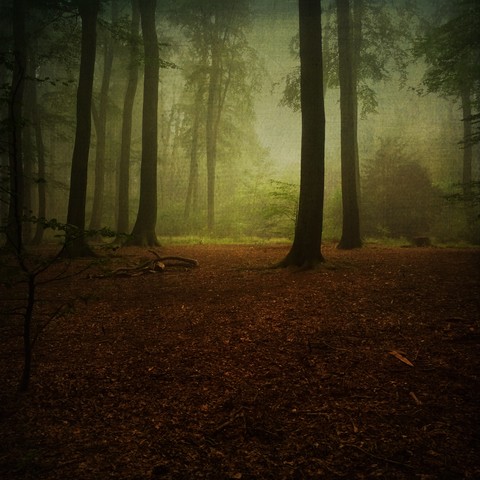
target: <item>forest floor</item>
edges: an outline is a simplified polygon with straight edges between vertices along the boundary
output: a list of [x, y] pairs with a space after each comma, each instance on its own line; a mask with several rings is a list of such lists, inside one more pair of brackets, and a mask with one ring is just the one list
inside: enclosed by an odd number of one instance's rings
[[[191, 245], [160, 248], [161, 255], [181, 255], [199, 260], [198, 268], [168, 267], [163, 273], [100, 277], [113, 269], [154, 257], [146, 249], [126, 248], [106, 254], [106, 261], [69, 279], [40, 286], [36, 315], [75, 300], [75, 308], [64, 317], [50, 324], [37, 340], [31, 386], [27, 393], [16, 394], [21, 367], [21, 340], [19, 329], [6, 317], [0, 324], [0, 478], [49, 480], [250, 479], [480, 479], [480, 349], [480, 250], [466, 249], [368, 247], [353, 251], [339, 251], [327, 245], [323, 250], [328, 263], [313, 271], [265, 268], [284, 258], [289, 246], [250, 246]], [[13, 305], [18, 291], [0, 287], [0, 303]], [[85, 265], [85, 260], [75, 260], [69, 268], [73, 272]]]

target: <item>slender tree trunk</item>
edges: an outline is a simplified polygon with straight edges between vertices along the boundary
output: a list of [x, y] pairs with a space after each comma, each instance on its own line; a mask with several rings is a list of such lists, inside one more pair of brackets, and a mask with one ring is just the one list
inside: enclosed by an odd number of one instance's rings
[[323, 89], [322, 43], [321, 22], [321, 0], [299, 0], [300, 58], [301, 65], [300, 86], [302, 125], [301, 156], [301, 173], [299, 207], [294, 239], [291, 249], [279, 266], [297, 266], [303, 268], [312, 268], [324, 260], [321, 251], [324, 193], [325, 159], [325, 119]]
[[349, 0], [337, 0], [338, 47], [339, 53], [340, 103], [341, 117], [341, 165], [343, 221], [342, 236], [338, 248], [345, 249], [357, 248], [361, 246], [357, 182], [358, 151], [357, 146], [357, 130], [356, 79], [354, 69], [354, 60], [352, 36], [352, 26]]
[[[35, 140], [37, 163], [37, 182], [38, 202], [37, 217], [40, 219], [46, 219], [46, 179], [45, 156], [45, 149], [43, 137], [41, 117], [39, 113], [39, 109], [37, 97], [37, 88], [36, 81], [33, 81], [33, 96], [31, 110], [33, 126], [35, 133]], [[42, 223], [37, 223], [35, 233], [32, 242], [35, 246], [42, 242], [44, 229]]]
[[215, 188], [216, 172], [217, 150], [218, 127], [217, 116], [217, 110], [219, 103], [219, 92], [221, 71], [220, 66], [218, 39], [214, 38], [211, 48], [211, 60], [209, 78], [207, 105], [206, 130], [207, 177], [207, 226], [209, 231], [213, 232], [215, 224]]
[[461, 91], [462, 110], [464, 147], [463, 152], [463, 170], [462, 179], [463, 193], [466, 198], [469, 198], [472, 192], [472, 170], [473, 150], [473, 146], [470, 140], [472, 133], [472, 126], [471, 117], [472, 113], [471, 104], [471, 93], [469, 85], [465, 83]]
[[353, 0], [353, 23], [352, 27], [353, 33], [353, 64], [354, 86], [354, 95], [355, 115], [354, 120], [355, 124], [354, 129], [356, 133], [355, 140], [355, 153], [356, 163], [355, 168], [357, 201], [360, 221], [360, 240], [361, 238], [362, 197], [360, 171], [360, 159], [358, 141], [358, 120], [359, 116], [358, 111], [358, 80], [360, 75], [359, 72], [361, 60], [361, 50], [363, 47], [363, 39], [362, 26], [364, 22], [365, 10], [364, 0]]
[[24, 208], [23, 215], [28, 218], [23, 225], [23, 241], [25, 245], [31, 243], [32, 237], [32, 219], [30, 218], [33, 214], [33, 190], [34, 186], [33, 181], [33, 166], [35, 161], [34, 134], [34, 127], [32, 117], [33, 94], [34, 80], [32, 80], [34, 73], [34, 68], [32, 68], [31, 56], [29, 55], [27, 79], [25, 83], [23, 116], [24, 118], [24, 126], [22, 134], [23, 152], [24, 184], [24, 196], [23, 200]]
[[25, 0], [13, 1], [13, 35], [14, 63], [9, 104], [9, 122], [10, 126], [9, 153], [9, 173], [10, 179], [9, 208], [6, 233], [7, 246], [14, 249], [19, 254], [23, 248], [22, 231], [22, 221], [24, 206], [24, 181], [22, 141], [23, 133], [23, 111], [22, 106], [24, 93], [27, 64], [27, 52], [25, 24], [26, 12]]
[[199, 173], [198, 150], [198, 146], [200, 127], [200, 123], [202, 111], [202, 106], [204, 98], [204, 86], [203, 79], [199, 79], [195, 99], [193, 124], [192, 125], [192, 137], [190, 151], [190, 169], [188, 186], [184, 213], [184, 217], [187, 221], [190, 217], [190, 213], [197, 214], [198, 206], [198, 187]]
[[[104, 51], [103, 72], [98, 111], [98, 121], [95, 122], [96, 136], [95, 171], [94, 196], [93, 195], [92, 215], [90, 225], [90, 230], [99, 230], [102, 226], [105, 190], [105, 164], [106, 136], [107, 124], [108, 96], [114, 56], [114, 43], [110, 33], [104, 30]], [[118, 13], [118, 3], [112, 0], [112, 13], [111, 17], [113, 25], [117, 21]]]
[[471, 88], [466, 81], [461, 91], [463, 134], [464, 141], [463, 150], [462, 188], [465, 200], [465, 217], [469, 239], [468, 240], [474, 244], [478, 244], [480, 239], [477, 226], [478, 222], [478, 216], [472, 203], [473, 195], [472, 186], [473, 178], [472, 174], [473, 154], [473, 145], [471, 139], [473, 130], [472, 127], [472, 111]]
[[140, 198], [136, 222], [132, 231], [131, 237], [128, 243], [143, 246], [154, 246], [159, 244], [155, 231], [157, 212], [157, 154], [158, 142], [157, 138], [158, 128], [157, 122], [158, 112], [159, 57], [155, 18], [156, 0], [140, 0], [139, 5], [144, 43], [145, 59], [142, 131], [142, 155], [140, 179]]
[[67, 223], [74, 229], [67, 234], [66, 255], [71, 256], [87, 256], [93, 254], [86, 243], [84, 234], [85, 226], [85, 215], [87, 184], [88, 164], [91, 130], [91, 110], [96, 48], [96, 24], [100, 0], [92, 0], [79, 3], [79, 11], [82, 22], [81, 51], [80, 71], [77, 92], [77, 103], [75, 140], [72, 158], [69, 201], [68, 206]]
[[130, 29], [131, 44], [130, 49], [129, 73], [125, 95], [122, 122], [122, 132], [119, 168], [118, 201], [118, 215], [117, 232], [121, 234], [128, 232], [130, 227], [129, 211], [130, 193], [130, 164], [133, 111], [138, 82], [139, 42], [139, 36], [140, 14], [138, 4], [138, 0], [132, 0], [131, 4], [132, 8], [132, 15]]
[[[45, 149], [43, 139], [41, 118], [38, 111], [37, 84], [35, 69], [36, 63], [36, 58], [34, 49], [30, 49], [29, 69], [28, 96], [26, 103], [28, 110], [28, 129], [32, 147], [31, 161], [32, 167], [35, 162], [38, 168], [34, 174], [33, 170], [30, 175], [26, 175], [33, 188], [31, 193], [36, 192], [36, 215], [38, 219], [46, 219], [46, 200], [45, 177]], [[41, 243], [43, 236], [44, 229], [41, 223], [37, 222], [31, 243], [37, 245]], [[32, 196], [32, 204], [34, 203]]]

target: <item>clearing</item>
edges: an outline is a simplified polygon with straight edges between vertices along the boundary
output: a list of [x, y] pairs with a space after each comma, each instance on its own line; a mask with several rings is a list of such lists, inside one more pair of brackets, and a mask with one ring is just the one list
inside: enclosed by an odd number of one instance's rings
[[[37, 343], [31, 389], [24, 396], [15, 393], [21, 366], [21, 337], [6, 319], [0, 325], [0, 478], [12, 480], [284, 479], [469, 479], [480, 478], [479, 394], [480, 251], [475, 249], [407, 248], [368, 247], [354, 251], [339, 251], [328, 245], [322, 250], [329, 263], [314, 271], [277, 270], [264, 268], [282, 259], [289, 246], [248, 246], [191, 245], [162, 247], [161, 255], [181, 255], [199, 260], [197, 268], [169, 267], [162, 273], [98, 278], [95, 274], [153, 257], [145, 249], [125, 248], [109, 254], [109, 263], [59, 283], [50, 283], [39, 289], [43, 309], [79, 298], [72, 313], [48, 326]], [[0, 286], [0, 301], [10, 300], [15, 293]], [[79, 260], [72, 263], [73, 271], [86, 263]]]

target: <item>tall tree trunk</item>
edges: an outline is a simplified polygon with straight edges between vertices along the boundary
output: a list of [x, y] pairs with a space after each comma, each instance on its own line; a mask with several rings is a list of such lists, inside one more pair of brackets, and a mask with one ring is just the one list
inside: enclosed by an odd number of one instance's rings
[[471, 118], [472, 114], [471, 103], [471, 95], [470, 86], [465, 82], [462, 87], [461, 94], [463, 128], [464, 147], [463, 150], [463, 168], [462, 179], [463, 193], [466, 198], [470, 197], [472, 190], [472, 170], [473, 148], [472, 142], [470, 141], [472, 134], [472, 123]]
[[[22, 235], [23, 243], [27, 245], [32, 242], [32, 232], [33, 198], [33, 168], [35, 156], [34, 139], [34, 132], [31, 115], [32, 95], [32, 86], [33, 82], [30, 80], [25, 83], [24, 104], [24, 125], [22, 133], [23, 165], [24, 170], [23, 195], [23, 213], [24, 219]], [[31, 74], [30, 70], [28, 76], [29, 78]], [[29, 64], [29, 69], [31, 69]]]
[[9, 173], [10, 179], [9, 208], [6, 233], [7, 247], [12, 248], [19, 254], [23, 248], [22, 231], [22, 221], [24, 206], [24, 180], [22, 143], [23, 131], [23, 111], [22, 106], [24, 93], [27, 64], [27, 47], [25, 26], [26, 10], [25, 0], [13, 1], [13, 37], [14, 63], [9, 104], [9, 125], [10, 129], [9, 150]]
[[291, 249], [279, 266], [287, 266], [291, 265], [303, 268], [312, 268], [324, 260], [321, 251], [324, 193], [325, 159], [325, 120], [323, 86], [322, 44], [321, 21], [321, 0], [299, 0], [300, 58], [301, 65], [300, 86], [302, 125], [301, 154], [301, 173], [299, 207], [294, 239]]
[[218, 113], [220, 80], [221, 75], [220, 66], [218, 39], [214, 37], [211, 47], [211, 60], [209, 78], [207, 105], [206, 130], [207, 179], [207, 226], [209, 231], [213, 232], [215, 224], [215, 188], [216, 172], [217, 150], [218, 126], [217, 117]]
[[472, 184], [473, 180], [472, 173], [473, 153], [472, 134], [473, 130], [472, 125], [472, 111], [471, 86], [466, 82], [462, 86], [461, 95], [463, 130], [463, 140], [464, 138], [463, 151], [462, 184], [463, 195], [465, 199], [465, 219], [469, 238], [467, 239], [474, 244], [478, 244], [480, 239], [477, 226], [478, 220], [478, 216], [472, 203], [473, 197]]
[[188, 186], [184, 214], [184, 219], [189, 220], [191, 211], [195, 215], [198, 210], [198, 189], [199, 173], [198, 150], [198, 146], [202, 108], [204, 97], [204, 81], [201, 77], [198, 81], [197, 90], [195, 97], [194, 111], [194, 115], [192, 127], [192, 136], [190, 150], [190, 169]]
[[139, 36], [140, 14], [138, 4], [138, 0], [132, 0], [131, 4], [132, 12], [130, 31], [131, 44], [130, 49], [129, 72], [125, 94], [122, 121], [122, 132], [120, 158], [119, 163], [118, 198], [118, 213], [117, 232], [121, 234], [127, 233], [130, 227], [129, 210], [130, 160], [131, 150], [132, 120], [133, 110], [138, 81], [139, 43]]
[[159, 244], [155, 231], [157, 212], [157, 150], [158, 142], [157, 137], [158, 127], [157, 123], [158, 109], [159, 58], [155, 18], [156, 0], [140, 0], [139, 5], [144, 43], [145, 60], [144, 81], [143, 115], [142, 122], [142, 154], [140, 178], [140, 197], [137, 218], [128, 243], [143, 246], [154, 246]]
[[[35, 162], [37, 166], [37, 172], [31, 174], [31, 184], [36, 186], [33, 190], [37, 196], [36, 200], [37, 208], [36, 215], [38, 219], [46, 219], [46, 200], [45, 177], [45, 148], [43, 140], [42, 126], [39, 110], [37, 94], [37, 83], [35, 70], [36, 68], [36, 56], [33, 48], [29, 50], [30, 54], [29, 59], [29, 79], [28, 86], [29, 98], [26, 104], [29, 110], [28, 117], [29, 133], [32, 139], [32, 166]], [[32, 244], [37, 245], [41, 243], [43, 236], [44, 228], [41, 222], [37, 222], [34, 235], [31, 241]]]
[[88, 164], [91, 130], [91, 110], [96, 48], [96, 24], [100, 0], [91, 0], [79, 3], [79, 12], [82, 22], [80, 71], [77, 92], [76, 123], [75, 141], [73, 150], [70, 183], [70, 188], [67, 219], [67, 224], [72, 226], [72, 231], [67, 232], [66, 244], [66, 252], [68, 256], [87, 256], [93, 254], [86, 243], [84, 234], [85, 226], [85, 215], [87, 184]]
[[[96, 139], [95, 166], [95, 175], [94, 190], [91, 221], [90, 224], [90, 230], [98, 230], [102, 227], [102, 223], [105, 189], [105, 156], [108, 100], [108, 96], [114, 56], [114, 42], [110, 33], [104, 30], [103, 34], [104, 38], [104, 51], [103, 72], [99, 102], [97, 121], [95, 121]], [[117, 1], [112, 1], [111, 19], [113, 25], [117, 21], [118, 13], [118, 5]]]
[[[35, 140], [37, 160], [37, 180], [38, 202], [37, 217], [40, 219], [46, 219], [46, 179], [45, 156], [45, 148], [43, 138], [42, 126], [39, 111], [37, 96], [36, 82], [34, 82], [33, 91], [34, 96], [32, 104], [32, 119], [35, 132]], [[42, 223], [37, 223], [35, 233], [32, 242], [35, 246], [42, 242], [44, 229]]]
[[340, 108], [341, 112], [341, 166], [342, 188], [342, 201], [343, 217], [342, 236], [338, 248], [348, 249], [361, 247], [359, 211], [357, 185], [357, 167], [358, 163], [357, 132], [356, 76], [354, 70], [354, 60], [352, 26], [349, 0], [337, 0], [338, 47], [339, 53]]

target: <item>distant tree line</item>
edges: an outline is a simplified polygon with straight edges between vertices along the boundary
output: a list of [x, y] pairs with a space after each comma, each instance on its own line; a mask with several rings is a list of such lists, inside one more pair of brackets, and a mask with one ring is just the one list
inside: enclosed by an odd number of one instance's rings
[[[405, 236], [439, 232], [440, 210], [454, 208], [443, 202], [446, 197], [460, 200], [466, 240], [478, 241], [476, 204], [478, 167], [475, 156], [479, 137], [479, 5], [472, 0], [438, 3], [433, 10], [414, 9], [410, 1], [394, 5], [384, 0], [323, 0], [321, 15], [299, 2], [299, 32], [291, 42], [300, 66], [286, 76], [282, 103], [302, 111], [302, 159], [308, 149], [324, 150], [322, 106], [331, 89], [339, 92], [341, 188], [324, 198], [324, 167], [311, 173], [303, 163], [299, 187], [278, 178], [255, 130], [255, 98], [265, 75], [256, 51], [250, 46], [247, 33], [255, 18], [249, 0], [226, 2], [219, 0], [167, 2], [159, 10], [156, 0], [20, 1], [2, 2], [1, 102], [1, 188], [0, 211], [3, 239], [16, 249], [22, 244], [40, 243], [48, 220], [56, 217], [69, 226], [69, 255], [90, 255], [86, 232], [99, 231], [105, 226], [117, 232], [116, 241], [139, 245], [158, 245], [157, 235], [250, 235], [268, 237], [279, 234], [296, 237], [306, 209], [315, 204], [317, 226], [306, 235], [321, 238], [324, 230], [338, 231], [338, 248], [360, 248], [365, 237], [377, 235]], [[360, 158], [358, 124], [379, 109], [377, 85], [397, 76], [401, 87], [406, 85], [409, 68], [420, 60], [426, 64], [418, 93], [439, 95], [459, 102], [461, 107], [463, 162], [458, 196], [451, 185], [434, 185], [427, 164], [411, 154], [408, 144], [399, 153], [398, 140], [388, 138], [371, 158]], [[315, 39], [303, 30], [308, 19], [319, 31]], [[315, 89], [310, 76], [318, 77]]]

